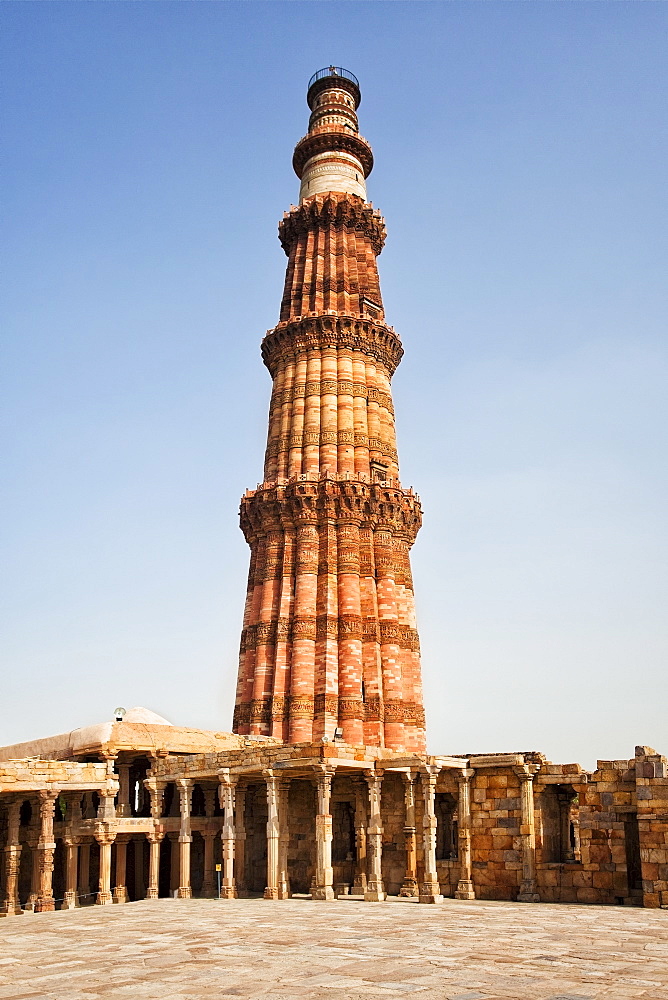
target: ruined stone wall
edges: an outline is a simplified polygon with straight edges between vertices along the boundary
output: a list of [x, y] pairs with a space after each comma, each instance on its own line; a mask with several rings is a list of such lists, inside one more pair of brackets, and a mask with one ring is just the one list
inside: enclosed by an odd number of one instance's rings
[[668, 907], [668, 765], [666, 759], [649, 748], [638, 747], [636, 761], [636, 797], [639, 834], [639, 850], [641, 866], [641, 884], [643, 896], [643, 905], [649, 907]]
[[522, 850], [520, 782], [512, 767], [496, 768], [487, 767], [477, 770], [472, 782], [471, 808], [472, 816], [472, 877], [477, 898], [512, 900], [517, 898], [522, 872]]

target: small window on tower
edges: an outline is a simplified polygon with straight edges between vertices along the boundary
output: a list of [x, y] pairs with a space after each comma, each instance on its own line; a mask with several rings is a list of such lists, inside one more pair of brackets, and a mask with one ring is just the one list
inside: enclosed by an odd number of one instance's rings
[[385, 483], [387, 479], [387, 467], [385, 464], [375, 461], [370, 462], [371, 472], [371, 476], [374, 481]]

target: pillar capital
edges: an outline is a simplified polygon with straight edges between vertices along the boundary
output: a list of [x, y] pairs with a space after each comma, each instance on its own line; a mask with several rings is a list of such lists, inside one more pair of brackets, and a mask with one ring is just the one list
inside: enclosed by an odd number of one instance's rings
[[112, 788], [108, 787], [99, 790], [100, 802], [98, 808], [98, 819], [107, 822], [115, 820], [116, 816], [115, 803], [115, 797], [118, 791], [118, 785]]
[[105, 826], [98, 825], [94, 832], [94, 838], [101, 846], [113, 844], [116, 839], [116, 832]]
[[524, 764], [522, 765], [514, 765], [513, 768], [514, 773], [519, 777], [522, 782], [532, 782], [535, 775], [540, 769], [540, 764]]
[[143, 781], [145, 788], [149, 791], [150, 799], [150, 805], [151, 817], [155, 823], [161, 818], [162, 813], [164, 792], [167, 784], [165, 780], [153, 778], [147, 778]]

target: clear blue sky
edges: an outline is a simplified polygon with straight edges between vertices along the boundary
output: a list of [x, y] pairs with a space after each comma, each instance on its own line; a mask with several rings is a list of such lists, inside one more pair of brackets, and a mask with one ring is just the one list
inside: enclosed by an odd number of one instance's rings
[[431, 751], [444, 753], [540, 749], [559, 762], [630, 756], [637, 741], [668, 751], [666, 640], [666, 4], [657, 3], [432, 3], [410, 2], [33, 3], [1, 5], [4, 108], [4, 453], [3, 744], [107, 719], [115, 705], [144, 704], [182, 725], [230, 728], [248, 552], [236, 522], [239, 496], [261, 476], [270, 381], [258, 355], [260, 338], [277, 320], [285, 260], [275, 235], [277, 220], [299, 193], [290, 154], [307, 127], [306, 84], [313, 71], [332, 62], [350, 68], [362, 80], [361, 130], [376, 152], [368, 195], [386, 216], [389, 238], [379, 264], [389, 323], [401, 334], [407, 354], [394, 380], [403, 482], [421, 493], [426, 520], [413, 552]]

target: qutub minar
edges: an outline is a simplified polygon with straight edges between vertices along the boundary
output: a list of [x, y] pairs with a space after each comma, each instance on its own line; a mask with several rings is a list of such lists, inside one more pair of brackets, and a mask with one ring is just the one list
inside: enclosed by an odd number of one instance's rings
[[421, 522], [420, 501], [400, 484], [390, 380], [403, 354], [399, 338], [385, 321], [376, 260], [385, 240], [385, 222], [366, 200], [366, 179], [374, 165], [370, 145], [358, 133], [359, 84], [351, 72], [333, 68], [316, 73], [308, 88], [309, 132], [296, 146], [292, 163], [301, 181], [299, 208], [291, 208], [279, 225], [279, 236], [288, 260], [279, 324], [264, 337], [261, 353], [273, 379], [263, 485], [242, 500], [241, 524], [252, 553], [242, 646], [234, 730], [241, 733], [273, 735], [291, 744], [334, 736], [339, 729], [346, 744], [425, 751], [424, 714], [409, 551]]
[[232, 734], [176, 727], [145, 708], [117, 709], [112, 721], [0, 749], [1, 915], [168, 896], [217, 895], [216, 866], [222, 869], [221, 895], [331, 900], [344, 895], [375, 903], [395, 894], [433, 904], [447, 897], [668, 907], [668, 772], [666, 758], [641, 745], [631, 760], [602, 761], [589, 773], [576, 764], [552, 764], [539, 752], [427, 755], [419, 653], [409, 553], [422, 520], [419, 499], [400, 484], [390, 380], [403, 354], [399, 338], [385, 322], [376, 261], [386, 235], [382, 217], [367, 201], [366, 180], [374, 164], [370, 147], [358, 131], [359, 83], [346, 69], [331, 66], [315, 74], [308, 85], [309, 130], [296, 146], [293, 163], [301, 182], [300, 203], [285, 214], [278, 231], [288, 262], [279, 322], [263, 339], [262, 354], [273, 381], [263, 482], [241, 500], [241, 526], [252, 551]]

